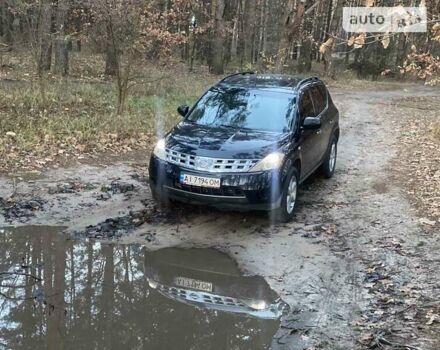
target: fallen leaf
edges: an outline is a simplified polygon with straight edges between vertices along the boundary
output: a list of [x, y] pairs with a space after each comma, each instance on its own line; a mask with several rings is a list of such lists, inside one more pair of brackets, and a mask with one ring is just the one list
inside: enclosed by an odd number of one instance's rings
[[361, 33], [355, 38], [354, 47], [355, 48], [362, 48], [364, 46], [366, 37], [366, 33]]
[[431, 325], [435, 322], [440, 322], [440, 320], [439, 316], [434, 314], [435, 315], [432, 315], [430, 316], [428, 321], [426, 323], [427, 325]]
[[388, 33], [386, 33], [382, 39], [381, 42], [385, 50], [386, 49], [387, 49], [390, 43], [390, 37]]
[[350, 37], [347, 41], [347, 45], [349, 46], [353, 46], [354, 42], [355, 42], [355, 38], [354, 36], [350, 36]]
[[419, 221], [420, 223], [425, 225], [434, 226], [436, 223], [436, 221], [430, 220], [426, 218], [420, 218]]
[[334, 43], [334, 38], [330, 37], [320, 46], [319, 51], [321, 54], [325, 54], [330, 51]]

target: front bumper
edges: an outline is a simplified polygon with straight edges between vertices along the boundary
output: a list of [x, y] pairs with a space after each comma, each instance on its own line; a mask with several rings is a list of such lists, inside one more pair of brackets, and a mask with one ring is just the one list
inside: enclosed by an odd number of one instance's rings
[[[150, 184], [153, 194], [157, 198], [168, 198], [182, 202], [200, 205], [206, 205], [222, 209], [249, 210], [270, 210], [278, 208], [280, 204], [280, 196], [282, 185], [282, 179], [279, 171], [272, 171], [249, 173], [212, 173], [196, 171], [163, 161], [152, 155], [150, 162], [149, 170], [150, 178]], [[205, 188], [181, 184], [179, 179], [182, 171], [188, 174], [211, 177], [216, 177], [221, 179], [221, 188], [217, 189]]]

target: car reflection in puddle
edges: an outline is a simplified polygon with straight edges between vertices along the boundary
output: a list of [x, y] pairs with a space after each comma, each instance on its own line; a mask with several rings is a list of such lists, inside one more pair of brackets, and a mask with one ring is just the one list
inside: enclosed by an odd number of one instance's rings
[[234, 261], [224, 254], [212, 249], [183, 249], [167, 248], [155, 252], [145, 253], [145, 272], [150, 287], [155, 289], [168, 298], [199, 307], [228, 312], [244, 314], [265, 319], [278, 319], [286, 308], [286, 304], [279, 299], [277, 295], [268, 285], [262, 277], [256, 276], [242, 276]]
[[214, 349], [265, 349], [270, 347], [272, 338], [279, 326], [279, 317], [287, 307], [261, 277], [251, 276], [242, 276], [234, 261], [224, 254], [211, 249], [179, 249], [169, 248], [150, 253], [138, 245], [105, 244], [94, 241], [70, 241], [60, 234], [63, 228], [45, 227], [0, 228], [0, 319], [0, 349]]

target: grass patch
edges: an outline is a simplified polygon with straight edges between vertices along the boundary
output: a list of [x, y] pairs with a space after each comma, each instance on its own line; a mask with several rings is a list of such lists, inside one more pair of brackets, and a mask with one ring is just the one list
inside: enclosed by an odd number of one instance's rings
[[94, 84], [69, 82], [64, 82], [59, 84], [53, 84], [48, 88], [46, 104], [42, 104], [38, 91], [30, 86], [19, 84], [10, 84], [6, 92], [0, 95], [0, 112], [6, 117], [0, 119], [0, 130], [3, 135], [9, 131], [16, 133], [15, 142], [17, 147], [23, 147], [48, 137], [52, 137], [64, 140], [70, 136], [75, 137], [78, 142], [93, 146], [93, 142], [98, 140], [99, 134], [116, 134], [122, 138], [136, 136], [141, 133], [148, 134], [156, 134], [160, 128], [168, 129], [179, 120], [176, 111], [177, 106], [182, 103], [193, 103], [202, 91], [195, 89], [190, 93], [171, 91], [163, 95], [144, 95], [140, 92], [130, 96], [127, 102], [127, 111], [122, 115], [116, 115], [115, 110], [113, 85], [106, 83], [98, 83]]
[[[177, 106], [184, 103], [192, 105], [204, 90], [218, 78], [213, 76], [194, 73], [190, 74], [181, 67], [179, 72], [169, 70], [162, 80], [150, 85], [140, 85], [128, 96], [126, 110], [123, 115], [116, 115], [116, 96], [114, 84], [110, 81], [87, 81], [74, 78], [63, 79], [48, 77], [45, 102], [43, 104], [40, 92], [37, 85], [24, 79], [14, 80], [0, 80], [0, 158], [0, 169], [10, 169], [20, 167], [25, 163], [33, 163], [37, 158], [42, 166], [60, 155], [69, 156], [103, 151], [122, 152], [133, 149], [151, 147], [152, 139], [165, 133], [180, 119], [176, 111]], [[160, 72], [152, 72], [157, 76]], [[31, 158], [24, 162], [25, 157]]]
[[[66, 141], [71, 137], [75, 138], [78, 143], [83, 143], [90, 147], [94, 146], [94, 141], [98, 141], [100, 134], [117, 133], [126, 136], [135, 132], [152, 132], [152, 124], [151, 115], [145, 113], [145, 109], [132, 109], [136, 113], [127, 113], [121, 117], [114, 114], [113, 93], [111, 86], [104, 84], [81, 84], [65, 82], [61, 84], [52, 84], [47, 91], [47, 101], [43, 105], [38, 91], [30, 86], [19, 84], [9, 86], [6, 93], [0, 96], [0, 112], [7, 117], [0, 120], [0, 129], [3, 134], [9, 131], [15, 133], [14, 146], [20, 149], [51, 139]], [[144, 111], [144, 117], [140, 117]]]

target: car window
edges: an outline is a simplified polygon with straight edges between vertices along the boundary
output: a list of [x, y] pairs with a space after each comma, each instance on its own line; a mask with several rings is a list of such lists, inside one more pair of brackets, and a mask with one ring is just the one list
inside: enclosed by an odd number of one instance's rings
[[309, 89], [306, 89], [301, 96], [300, 107], [299, 106], [300, 116], [301, 120], [302, 120], [307, 117], [314, 116], [315, 116], [315, 114], [312, 100], [310, 94]]
[[318, 86], [315, 86], [311, 88], [311, 93], [315, 110], [315, 115], [319, 115], [324, 109], [326, 104], [325, 101], [324, 96], [322, 92], [319, 88]]
[[324, 103], [324, 109], [327, 105], [328, 101], [328, 93], [326, 88], [323, 84], [319, 84], [321, 85], [318, 85], [318, 89], [323, 97]]
[[226, 91], [212, 90], [208, 91], [199, 101], [186, 119], [199, 125], [233, 127], [238, 128], [279, 132], [285, 132], [289, 130], [293, 116], [292, 112], [295, 106], [296, 98], [294, 94], [248, 89], [231, 89]]

